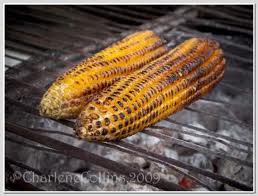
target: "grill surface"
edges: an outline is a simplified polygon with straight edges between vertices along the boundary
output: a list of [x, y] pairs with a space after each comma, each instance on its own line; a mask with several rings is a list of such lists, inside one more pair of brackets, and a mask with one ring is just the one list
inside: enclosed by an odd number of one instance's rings
[[[151, 29], [166, 39], [168, 47], [171, 48], [188, 38], [195, 36], [210, 37], [219, 41], [224, 49], [228, 63], [228, 67], [224, 78], [213, 92], [197, 101], [177, 114], [137, 134], [148, 140], [159, 139], [167, 148], [178, 148], [185, 152], [197, 152], [224, 164], [235, 164], [245, 170], [252, 171], [253, 163], [252, 159], [253, 151], [252, 137], [253, 127], [252, 97], [253, 61], [253, 40], [252, 6], [246, 6], [28, 6], [8, 6], [6, 7], [5, 46], [5, 62], [6, 70], [5, 74], [6, 166], [6, 190], [45, 190], [36, 184], [26, 182], [22, 179], [13, 181], [9, 178], [14, 175], [15, 169], [32, 171], [40, 176], [51, 173], [51, 168], [56, 168], [60, 163], [48, 165], [47, 169], [39, 170], [42, 166], [45, 156], [67, 161], [78, 160], [86, 168], [94, 168], [98, 171], [104, 170], [120, 174], [130, 181], [131, 173], [149, 176], [148, 169], [135, 167], [131, 164], [114, 159], [117, 152], [129, 155], [133, 158], [140, 157], [149, 162], [167, 168], [175, 175], [188, 180], [207, 190], [228, 190], [224, 187], [229, 185], [231, 190], [252, 190], [252, 173], [249, 182], [231, 175], [226, 175], [216, 170], [216, 163], [212, 171], [149, 149], [147, 144], [138, 143], [131, 139], [125, 139], [121, 141], [105, 143], [100, 143], [81, 141], [74, 137], [72, 129], [74, 122], [65, 120], [56, 121], [38, 116], [37, 106], [43, 93], [55, 78], [69, 68], [91, 55], [131, 32], [141, 29]], [[181, 183], [168, 180], [164, 176], [157, 183], [152, 180], [138, 183], [142, 185], [147, 184], [159, 190], [193, 190], [192, 188]], [[227, 151], [214, 149], [209, 146], [197, 143], [188, 137], [192, 137], [225, 146]], [[229, 132], [228, 127], [233, 132], [238, 128], [246, 133], [240, 138], [218, 132], [219, 126]], [[81, 190], [76, 187], [66, 183], [59, 183], [59, 190]], [[98, 148], [105, 149], [112, 157], [105, 156], [97, 152]], [[60, 168], [60, 170], [72, 170], [79, 167], [71, 164], [69, 168]], [[191, 120], [203, 125], [207, 128], [192, 124]], [[29, 153], [39, 153], [40, 155], [29, 156]], [[184, 137], [176, 137], [178, 133]]]

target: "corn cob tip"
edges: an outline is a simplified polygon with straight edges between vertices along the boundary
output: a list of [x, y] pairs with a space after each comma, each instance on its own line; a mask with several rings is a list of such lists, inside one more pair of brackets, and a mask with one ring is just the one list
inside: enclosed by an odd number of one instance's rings
[[43, 96], [40, 103], [38, 107], [39, 109], [39, 114], [42, 116], [48, 117], [50, 118], [59, 119], [61, 112], [60, 107], [61, 109], [61, 105], [60, 102], [56, 101], [58, 100], [58, 96], [54, 97], [47, 91]]

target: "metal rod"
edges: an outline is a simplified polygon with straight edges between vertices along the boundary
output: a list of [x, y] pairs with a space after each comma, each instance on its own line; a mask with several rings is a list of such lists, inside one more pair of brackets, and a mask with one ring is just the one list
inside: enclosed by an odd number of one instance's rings
[[253, 163], [245, 160], [239, 159], [235, 157], [228, 155], [225, 153], [221, 153], [209, 150], [208, 148], [192, 143], [169, 136], [156, 131], [150, 130], [144, 131], [149, 135], [156, 136], [156, 137], [161, 139], [169, 143], [178, 144], [176, 145], [182, 146], [191, 150], [197, 151], [207, 155], [209, 156], [211, 155], [225, 160], [229, 160], [233, 162], [241, 164], [251, 168], [253, 167]]
[[157, 130], [162, 130], [163, 132], [166, 131], [166, 135], [169, 136], [170, 136], [169, 132], [176, 132], [182, 134], [190, 135], [195, 137], [204, 138], [210, 141], [216, 141], [221, 143], [231, 148], [232, 149], [237, 150], [241, 152], [248, 153], [252, 153], [253, 151], [249, 149], [250, 150], [243, 149], [229, 143], [224, 140], [217, 138], [206, 133], [205, 135], [203, 134], [199, 134], [192, 132], [190, 132], [173, 128], [169, 128], [162, 126], [154, 126], [156, 125], [146, 128], [146, 130], [152, 129]]
[[87, 10], [88, 11], [93, 13], [98, 14], [98, 16], [102, 18], [102, 17], [106, 16], [104, 17], [113, 17], [118, 19], [123, 20], [130, 22], [132, 22], [136, 24], [141, 24], [147, 21], [145, 20], [147, 19], [142, 19], [141, 17], [141, 19], [137, 17], [127, 16], [129, 15], [120, 14], [120, 13], [108, 10], [104, 10], [99, 7], [84, 6], [83, 9]]
[[241, 93], [248, 94], [248, 95], [252, 95], [253, 93], [251, 90], [243, 89], [236, 86], [223, 81], [219, 81], [221, 82], [217, 85], [225, 86], [224, 87], [230, 88]]
[[141, 11], [137, 11], [132, 9], [130, 10], [128, 9], [124, 6], [120, 6], [114, 5], [116, 6], [107, 5], [109, 6], [100, 6], [103, 7], [105, 9], [106, 9], [119, 12], [120, 13], [124, 13], [128, 15], [141, 17], [145, 19], [152, 19], [156, 16], [155, 15]]
[[224, 7], [220, 7], [219, 10], [222, 11], [223, 11], [231, 15], [232, 15], [242, 18], [250, 19], [252, 18], [252, 14], [251, 12], [246, 14], [247, 13], [245, 13], [241, 11], [240, 10], [236, 11], [235, 6], [228, 7], [226, 6], [222, 6]]
[[[30, 8], [30, 12], [28, 12], [21, 10], [13, 10], [11, 11], [15, 13], [24, 16], [28, 16], [30, 17], [39, 19], [44, 21], [56, 23], [60, 25], [61, 24], [70, 27], [71, 22], [74, 25], [83, 29], [85, 29], [86, 28], [82, 26], [84, 25], [77, 24], [75, 21], [82, 21], [87, 22], [83, 19], [88, 17], [77, 17], [76, 20], [74, 19], [72, 20], [68, 18], [63, 17], [68, 15], [67, 14], [67, 13], [64, 15], [62, 14], [61, 16], [56, 15], [56, 11], [54, 14], [50, 9], [48, 12], [48, 9], [41, 8], [38, 6], [26, 6]], [[93, 20], [88, 23], [88, 26], [87, 28], [94, 28], [97, 26], [95, 25], [101, 26], [103, 27], [103, 31], [116, 32], [121, 32], [121, 29], [119, 29], [110, 25], [103, 24], [99, 23], [94, 25], [93, 21], [97, 21], [95, 20]], [[100, 17], [98, 17], [98, 22], [100, 19]], [[50, 15], [48, 14], [51, 14], [51, 17], [49, 17]], [[90, 22], [91, 24], [90, 26], [89, 24]]]
[[241, 144], [252, 148], [253, 146], [254, 145], [248, 142], [243, 141], [236, 139], [235, 139], [231, 137], [220, 134], [218, 134], [207, 129], [197, 127], [184, 123], [176, 121], [170, 118], [166, 118], [168, 119], [165, 119], [165, 121], [170, 122], [170, 123], [185, 127], [189, 128], [193, 130], [205, 133], [209, 133], [207, 134], [220, 138], [222, 138], [235, 143], [237, 144]]
[[194, 24], [192, 23], [196, 24], [210, 27], [226, 30], [233, 32], [241, 33], [246, 35], [251, 36], [253, 35], [253, 31], [238, 27], [234, 27], [227, 25], [214, 22], [211, 20], [202, 19], [192, 18], [187, 18], [188, 20], [188, 24]]
[[49, 54], [46, 52], [44, 50], [33, 47], [27, 46], [23, 44], [10, 40], [5, 40], [5, 42], [6, 48], [15, 49], [13, 50], [25, 52], [29, 54], [36, 55], [44, 56], [48, 56]]
[[231, 21], [236, 21], [237, 23], [242, 25], [243, 26], [248, 27], [252, 27], [252, 20], [243, 19], [243, 18], [231, 15], [226, 13], [227, 12], [222, 12], [218, 9], [214, 9], [213, 7], [213, 9], [206, 6], [204, 9], [202, 6], [196, 6], [195, 8], [200, 11], [209, 15], [211, 15], [215, 17], [219, 17], [225, 20], [226, 19], [233, 20]]
[[252, 14], [253, 10], [252, 9], [248, 9], [244, 8], [247, 6], [240, 5], [242, 6], [238, 6], [234, 5], [235, 6], [230, 6], [230, 8], [236, 10], [238, 12], [240, 12], [245, 13], [249, 15]]
[[198, 109], [187, 106], [188, 107], [183, 108], [186, 110], [197, 113], [203, 115], [211, 116], [212, 117], [219, 120], [230, 122], [235, 124], [239, 124], [237, 125], [245, 127], [250, 127], [250, 129], [253, 125], [245, 123], [244, 123], [240, 121], [225, 117], [215, 113], [213, 113], [202, 111]]
[[33, 148], [33, 149], [46, 152], [49, 153], [53, 153], [58, 154], [58, 151], [54, 149], [50, 148], [43, 147], [30, 144], [26, 143], [27, 142], [18, 141], [14, 139], [13, 139], [10, 137], [6, 136], [5, 140], [7, 141], [21, 145], [25, 147]]
[[209, 98], [205, 97], [203, 97], [198, 100], [200, 100], [210, 102], [215, 104], [219, 104], [232, 107], [240, 107], [244, 108], [249, 107], [251, 108], [254, 107], [250, 104], [244, 103], [246, 104], [241, 105], [228, 102], [227, 102], [220, 100]]
[[5, 58], [6, 57], [20, 61], [25, 61], [25, 59], [23, 59], [23, 58], [12, 55], [8, 54], [5, 54]]
[[242, 57], [238, 55], [233, 54], [229, 52], [225, 52], [225, 56], [234, 59], [232, 60], [240, 61], [246, 64], [253, 65], [253, 59], [251, 58], [252, 59]]

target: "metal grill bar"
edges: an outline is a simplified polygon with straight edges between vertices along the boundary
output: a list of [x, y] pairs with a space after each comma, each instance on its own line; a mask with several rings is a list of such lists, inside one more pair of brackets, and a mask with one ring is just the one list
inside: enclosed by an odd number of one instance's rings
[[130, 8], [131, 7], [136, 10], [139, 10], [141, 12], [148, 12], [152, 14], [159, 15], [159, 16], [164, 14], [163, 10], [162, 10], [158, 8], [156, 8], [152, 6], [153, 7], [141, 6], [126, 6]]
[[[35, 8], [38, 6], [31, 6], [28, 8], [32, 9], [32, 11], [29, 13], [25, 11], [21, 10], [10, 10], [10, 13], [16, 14], [27, 17], [38, 19], [42, 21], [55, 23], [59, 25], [64, 25], [68, 27], [69, 27], [71, 23], [75, 22], [74, 25], [83, 29], [85, 29], [85, 28], [83, 25], [79, 26], [81, 24], [77, 24], [76, 21], [66, 18], [62, 16], [61, 17], [57, 15], [53, 15], [53, 13], [49, 12], [48, 13], [48, 9], [43, 9]], [[103, 26], [103, 31], [113, 32], [122, 32], [122, 29], [110, 25], [107, 25], [103, 23], [99, 23], [98, 25]], [[33, 12], [33, 10], [34, 9], [36, 9], [37, 13]], [[91, 29], [94, 27], [92, 26], [87, 27]], [[49, 17], [49, 14], [51, 14], [51, 17]], [[29, 18], [28, 20], [30, 21]], [[92, 20], [91, 23], [92, 25]], [[90, 23], [86, 23], [87, 24], [88, 24]], [[81, 18], [80, 20], [82, 20]], [[40, 11], [42, 12], [39, 12]]]
[[135, 16], [133, 17], [137, 16], [138, 18], [140, 17], [146, 19], [153, 19], [155, 16], [152, 14], [151, 14], [144, 12], [137, 11], [133, 10], [129, 10], [122, 7], [115, 6], [111, 6], [111, 5], [109, 6], [99, 6], [99, 7], [110, 10], [114, 12], [116, 12], [116, 11], [120, 13], [125, 14], [132, 16]]
[[253, 166], [252, 162], [247, 161], [243, 160], [227, 155], [224, 153], [215, 152], [210, 150], [209, 149], [199, 145], [193, 143], [178, 139], [156, 131], [150, 130], [148, 130], [143, 133], [145, 133], [162, 139], [168, 143], [176, 144], [180, 146], [182, 146], [186, 148], [200, 152], [209, 156], [210, 154], [219, 158], [226, 159], [252, 168]]
[[120, 20], [124, 20], [128, 22], [132, 22], [136, 24], [137, 26], [137, 24], [141, 24], [147, 21], [145, 20], [147, 19], [139, 19], [138, 17], [134, 17], [126, 15], [120, 14], [116, 12], [107, 10], [104, 10], [97, 6], [94, 7], [86, 6], [82, 8], [86, 10], [89, 12], [95, 13], [98, 14], [103, 14], [99, 16], [101, 17], [105, 16], [106, 17], [112, 17], [112, 18], [114, 17]]
[[183, 109], [193, 112], [198, 113], [202, 115], [206, 115], [210, 116], [219, 120], [221, 120], [233, 123], [243, 127], [247, 127], [251, 128], [252, 126], [251, 124], [247, 124], [240, 121], [235, 120], [230, 118], [224, 117], [215, 113], [211, 113], [203, 111], [190, 107], [186, 107]]
[[244, 34], [245, 35], [252, 36], [253, 34], [254, 33], [250, 30], [247, 30], [243, 28], [238, 27], [234, 27], [227, 25], [222, 24], [214, 22], [210, 20], [202, 19], [192, 18], [188, 18], [187, 22], [189, 23], [186, 23], [190, 25], [192, 23], [199, 25], [208, 26], [206, 27], [211, 27], [219, 29], [227, 30], [231, 32], [235, 32]]
[[221, 81], [218, 85], [224, 86], [231, 89], [239, 92], [240, 93], [247, 94], [251, 96], [253, 93], [253, 92], [247, 89], [243, 89], [228, 83], [223, 81]]
[[252, 22], [249, 20], [241, 18], [243, 17], [239, 17], [232, 15], [228, 14], [227, 12], [223, 12], [217, 9], [213, 9], [206, 7], [204, 8], [200, 6], [198, 6], [195, 8], [206, 14], [211, 15], [215, 17], [219, 17], [223, 19], [228, 19], [234, 21], [235, 21], [240, 25], [246, 27], [252, 27]]
[[6, 136], [5, 140], [13, 143], [18, 144], [25, 147], [31, 148], [36, 150], [43, 151], [49, 153], [53, 153], [58, 154], [58, 151], [54, 149], [43, 147], [30, 144], [29, 144], [25, 142], [18, 141], [14, 139], [13, 139], [10, 137]]
[[235, 10], [237, 12], [235, 13], [240, 13], [246, 16], [246, 17], [250, 17], [250, 14], [252, 17], [252, 11], [254, 10], [249, 9], [245, 9], [242, 5], [241, 7], [237, 6], [230, 6], [230, 7], [231, 10]]
[[170, 118], [168, 118], [164, 120], [167, 121], [173, 124], [179, 125], [185, 127], [195, 130], [200, 132], [207, 133], [210, 135], [212, 135], [216, 137], [222, 138], [232, 142], [248, 146], [249, 147], [250, 147], [254, 146], [250, 143], [240, 140], [235, 139], [230, 137], [215, 133], [207, 129], [205, 129], [197, 127], [190, 125], [189, 125], [185, 123], [178, 122]]
[[217, 138], [213, 136], [206, 135], [190, 132], [173, 128], [174, 129], [166, 128], [168, 127], [158, 126], [153, 126], [145, 129], [148, 130], [153, 130], [151, 129], [158, 130], [162, 130], [161, 134], [162, 132], [162, 135], [164, 131], [166, 131], [166, 135], [169, 136], [170, 136], [169, 132], [177, 132], [183, 134], [194, 136], [201, 138], [204, 138], [211, 141], [216, 141], [221, 143], [233, 149], [243, 152], [248, 153], [252, 153], [252, 150], [246, 150], [242, 148], [240, 148], [234, 145], [232, 145], [224, 140]]
[[[57, 28], [54, 26], [50, 28], [47, 26], [43, 24], [34, 23], [25, 21], [22, 21], [22, 25], [26, 26], [26, 28], [32, 28], [37, 29], [44, 32], [46, 34], [50, 33], [48, 31], [52, 32], [53, 33], [58, 34], [57, 38], [60, 36], [67, 36], [69, 40], [72, 39], [76, 40], [76, 43], [80, 42], [80, 43], [84, 44], [88, 44], [88, 43], [93, 41], [95, 42], [99, 42], [100, 39], [96, 38], [99, 37], [104, 37], [113, 35], [112, 33], [105, 31], [97, 32], [96, 31], [94, 35], [94, 30], [96, 29], [90, 28], [84, 29], [82, 30], [87, 32], [87, 35], [83, 34], [80, 33], [80, 29], [75, 27], [72, 29], [70, 29], [66, 27], [59, 27]], [[33, 31], [29, 31], [32, 33], [33, 33]]]
[[49, 55], [48, 53], [41, 50], [37, 48], [33, 47], [26, 46], [22, 44], [18, 43], [14, 41], [8, 40], [5, 41], [6, 48], [12, 49], [28, 53], [28, 54], [44, 56], [48, 56]]
[[252, 109], [252, 105], [250, 104], [241, 105], [228, 102], [227, 102], [220, 100], [213, 99], [204, 97], [199, 99], [200, 100], [213, 103], [217, 104], [221, 104], [226, 106], [235, 107], [244, 107], [242, 108], [251, 107]]

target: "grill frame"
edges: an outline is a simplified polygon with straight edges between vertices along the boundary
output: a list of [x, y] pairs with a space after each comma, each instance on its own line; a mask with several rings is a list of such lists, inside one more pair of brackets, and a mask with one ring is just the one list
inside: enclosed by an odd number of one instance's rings
[[[208, 23], [206, 21], [193, 18], [196, 14], [196, 10], [200, 11], [200, 7], [182, 6], [165, 16], [157, 19], [157, 21], [151, 21], [140, 26], [136, 26], [129, 29], [124, 25], [122, 26], [123, 30], [127, 28], [127, 31], [122, 31], [120, 36], [116, 36], [116, 39], [107, 39], [102, 46], [103, 41], [96, 38], [92, 40], [97, 44], [100, 44], [94, 49], [97, 51], [129, 33], [138, 29], [143, 29], [149, 26], [155, 29], [155, 25], [159, 26], [166, 23], [166, 17], [170, 18], [174, 18], [178, 20], [172, 22], [174, 26], [183, 24], [189, 22], [189, 18], [196, 23], [209, 25], [213, 27], [217, 23]], [[87, 53], [76, 48], [78, 46], [69, 46], [64, 49], [59, 50], [59, 48], [54, 45], [47, 49], [54, 50], [50, 52], [35, 51], [37, 55], [42, 55], [42, 57], [31, 58], [29, 61], [25, 61], [24, 63], [14, 67], [10, 66], [8, 67], [15, 72], [25, 68], [27, 69], [36, 69], [33, 71], [38, 71], [37, 68], [32, 67], [31, 64], [39, 64], [47, 58], [71, 66], [75, 64], [69, 60], [65, 60], [67, 56], [74, 54], [75, 50], [79, 55], [90, 56], [94, 51]], [[189, 165], [184, 165], [184, 168], [193, 171], [198, 171], [198, 173], [202, 173], [206, 176], [209, 176], [216, 180], [220, 180], [224, 183], [237, 187], [243, 190], [251, 191], [252, 187], [243, 184], [231, 179], [226, 178], [222, 176], [207, 172], [201, 169], [193, 168]], [[23, 127], [17, 127], [12, 123], [6, 121], [6, 130], [13, 133], [28, 139], [34, 140], [42, 144], [45, 142], [35, 138], [35, 134], [29, 133], [34, 130]], [[104, 145], [123, 151], [129, 152], [133, 150], [133, 155], [143, 156], [143, 150], [136, 146], [127, 143], [123, 142], [118, 142], [104, 143]], [[173, 166], [183, 164], [171, 159], [167, 159], [154, 154], [149, 153], [147, 154], [153, 158], [145, 157], [153, 161], [158, 161], [176, 170], [179, 169]], [[30, 107], [6, 97], [6, 101], [14, 104], [18, 107], [22, 107], [24, 111], [37, 115], [38, 114], [36, 108]], [[25, 88], [30, 88], [41, 94], [45, 91], [40, 90], [25, 82], [18, 81], [7, 76], [8, 81], [12, 81], [18, 84], [28, 86]], [[210, 36], [192, 29], [183, 28], [183, 32], [197, 36]], [[167, 182], [162, 182], [165, 184], [164, 189], [167, 190], [183, 190], [175, 184], [171, 184], [170, 188]], [[239, 48], [250, 52], [251, 49], [242, 44], [236, 44], [232, 42], [229, 44], [232, 44]], [[250, 36], [250, 31], [243, 30], [238, 28], [231, 28], [232, 31], [238, 31], [246, 35]], [[231, 58], [239, 60], [245, 63], [252, 63], [248, 60], [231, 55]], [[242, 89], [239, 89], [225, 82], [225, 84], [223, 84], [239, 90], [250, 95], [251, 91], [250, 90], [246, 91]], [[196, 181], [210, 190], [214, 188], [198, 180]], [[67, 121], [58, 121], [67, 126], [72, 126], [71, 122]], [[247, 145], [251, 148], [252, 144], [235, 140], [239, 144]], [[9, 163], [18, 164], [22, 167], [22, 164], [17, 163], [17, 161], [8, 158]], [[232, 119], [223, 119], [221, 120], [233, 121], [233, 123], [240, 123], [245, 126], [247, 125], [241, 122], [237, 122]], [[182, 173], [190, 179], [196, 179], [195, 177], [185, 173]], [[57, 146], [54, 147], [59, 149], [59, 153], [65, 153]], [[240, 162], [248, 165], [252, 167], [252, 163], [245, 163], [240, 161]], [[185, 14], [185, 16], [178, 19], [180, 14]], [[221, 25], [217, 27], [224, 28], [229, 26]], [[212, 133], [207, 130], [201, 130], [194, 128], [197, 130]], [[231, 138], [223, 137], [225, 139], [232, 140]], [[41, 46], [46, 47], [46, 42]], [[243, 67], [237, 67], [242, 71]], [[147, 133], [151, 131], [144, 131], [144, 134]], [[59, 54], [60, 51], [66, 54]], [[220, 36], [219, 40], [224, 40]], [[192, 108], [187, 108], [189, 110], [193, 110]], [[224, 158], [226, 156], [218, 155]], [[49, 143], [47, 146], [52, 147]], [[156, 29], [159, 34], [159, 29]], [[151, 134], [156, 133], [152, 131]], [[209, 115], [206, 112], [205, 115]], [[109, 169], [112, 169], [110, 165]], [[79, 154], [80, 151], [77, 149]], [[115, 26], [114, 29], [117, 30]], [[178, 172], [183, 172], [179, 170]], [[96, 163], [102, 162], [100, 161]], [[120, 170], [120, 172], [124, 170]]]

